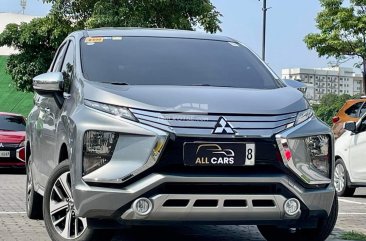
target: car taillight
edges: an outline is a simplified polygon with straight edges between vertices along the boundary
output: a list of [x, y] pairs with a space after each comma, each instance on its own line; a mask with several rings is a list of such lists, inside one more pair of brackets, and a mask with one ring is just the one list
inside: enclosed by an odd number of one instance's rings
[[335, 123], [336, 123], [341, 119], [337, 116], [336, 116], [332, 118], [332, 122]]
[[21, 161], [25, 162], [25, 147], [22, 147], [16, 150], [16, 155], [17, 159], [19, 159]]

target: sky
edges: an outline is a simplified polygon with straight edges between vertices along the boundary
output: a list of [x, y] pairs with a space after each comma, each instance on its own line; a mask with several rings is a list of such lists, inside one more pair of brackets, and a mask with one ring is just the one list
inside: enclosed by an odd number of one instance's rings
[[[308, 50], [303, 40], [307, 33], [317, 32], [315, 18], [321, 8], [318, 0], [267, 0], [267, 7], [270, 7], [267, 16], [266, 61], [273, 70], [279, 75], [281, 75], [281, 69], [295, 67], [314, 68], [327, 67], [332, 60], [324, 58], [319, 58], [316, 52]], [[262, 42], [262, 1], [256, 0], [210, 0], [223, 15], [221, 27], [223, 31], [217, 34], [233, 37], [248, 47], [261, 56]], [[38, 16], [43, 16], [47, 14], [51, 5], [44, 4], [42, 0], [27, 0], [26, 14]], [[20, 0], [0, 0], [0, 12], [21, 12]], [[348, 67], [352, 67], [354, 62], [347, 62], [341, 66]]]

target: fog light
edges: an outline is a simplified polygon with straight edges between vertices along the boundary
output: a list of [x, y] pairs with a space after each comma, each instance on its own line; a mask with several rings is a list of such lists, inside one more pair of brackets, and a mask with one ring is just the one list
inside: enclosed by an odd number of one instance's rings
[[152, 211], [153, 205], [151, 201], [147, 198], [140, 198], [136, 200], [135, 200], [133, 204], [132, 205], [132, 209], [139, 215], [143, 216], [147, 215]]
[[284, 204], [284, 210], [287, 215], [292, 216], [293, 216], [300, 212], [300, 201], [295, 198], [290, 198], [292, 199], [288, 199]]

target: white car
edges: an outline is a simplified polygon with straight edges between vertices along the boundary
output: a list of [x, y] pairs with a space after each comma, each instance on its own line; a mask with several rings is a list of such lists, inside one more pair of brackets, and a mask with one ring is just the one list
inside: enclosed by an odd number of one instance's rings
[[335, 155], [334, 184], [336, 190], [339, 196], [352, 196], [354, 193], [357, 187], [366, 187], [366, 114], [357, 122], [348, 122], [344, 124], [345, 133], [337, 139], [335, 146]]

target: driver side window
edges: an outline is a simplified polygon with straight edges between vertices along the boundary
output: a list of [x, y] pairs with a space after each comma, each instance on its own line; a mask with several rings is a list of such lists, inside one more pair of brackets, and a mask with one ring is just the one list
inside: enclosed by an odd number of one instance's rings
[[74, 73], [74, 44], [71, 40], [68, 46], [62, 66], [61, 71], [63, 75], [64, 79], [64, 92], [69, 93], [70, 93], [70, 91], [72, 80]]
[[53, 62], [50, 69], [51, 72], [56, 72], [60, 71], [61, 66], [65, 51], [68, 43], [66, 42], [60, 47], [57, 53], [57, 55], [53, 61]]

